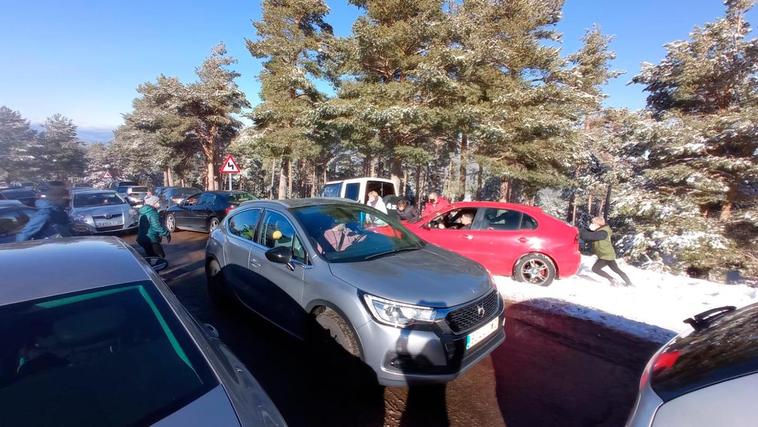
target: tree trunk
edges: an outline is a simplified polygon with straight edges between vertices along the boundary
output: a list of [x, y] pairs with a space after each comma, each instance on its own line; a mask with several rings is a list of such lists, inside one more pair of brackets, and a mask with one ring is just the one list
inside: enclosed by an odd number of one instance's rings
[[206, 187], [207, 191], [213, 191], [217, 190], [216, 186], [215, 165], [213, 161], [207, 163], [207, 174], [206, 178], [207, 180]]
[[274, 189], [275, 184], [276, 166], [276, 160], [272, 158], [271, 165], [271, 183], [269, 187], [269, 199], [273, 199]]
[[282, 158], [280, 162], [280, 167], [279, 182], [277, 198], [280, 199], [287, 199], [286, 191], [287, 193], [287, 183], [288, 159]]
[[576, 205], [576, 188], [571, 193], [569, 200], [568, 207], [566, 214], [566, 220], [575, 225]]
[[292, 161], [288, 159], [287, 166], [287, 198], [291, 198], [293, 195], [293, 182]]
[[511, 181], [508, 179], [503, 178], [501, 179], [500, 190], [500, 201], [504, 202], [508, 202], [510, 201], [511, 185]]
[[588, 212], [591, 217], [593, 216], [593, 198], [592, 194], [589, 194], [588, 197], [588, 209], [587, 207]]
[[402, 164], [400, 159], [396, 158], [393, 153], [393, 156], [390, 161], [390, 165], [391, 179], [395, 185], [397, 189], [402, 188], [402, 180], [401, 176], [402, 174]]
[[479, 164], [478, 167], [477, 177], [476, 198], [477, 200], [481, 200], [482, 198], [483, 184], [483, 168], [481, 164]]
[[311, 183], [310, 196], [312, 197], [316, 197], [317, 193], [318, 181], [318, 175], [317, 173], [315, 164], [313, 164], [311, 170]]
[[409, 173], [407, 169], [404, 169], [403, 174], [403, 182], [404, 184], [403, 188], [398, 189], [400, 190], [398, 196], [405, 196], [406, 194], [406, 188], [408, 184], [409, 180]]
[[420, 208], [421, 183], [421, 174], [422, 170], [421, 166], [417, 166], [416, 168], [415, 175], [415, 196], [414, 203], [417, 208]]
[[736, 186], [730, 186], [729, 190], [726, 197], [727, 197], [726, 201], [722, 205], [721, 210], [719, 218], [722, 221], [727, 221], [731, 218], [734, 202], [736, 198], [738, 190]]
[[459, 181], [459, 191], [461, 195], [461, 200], [464, 200], [466, 196], [467, 167], [468, 141], [467, 134], [464, 132], [461, 137], [460, 152], [460, 158]]
[[606, 221], [608, 221], [610, 210], [612, 194], [612, 186], [613, 185], [609, 184], [607, 189], [604, 206], [604, 209], [602, 213], [603, 217]]
[[369, 154], [364, 157], [362, 168], [363, 168], [363, 175], [366, 176], [372, 176], [371, 174], [371, 170], [372, 158]]

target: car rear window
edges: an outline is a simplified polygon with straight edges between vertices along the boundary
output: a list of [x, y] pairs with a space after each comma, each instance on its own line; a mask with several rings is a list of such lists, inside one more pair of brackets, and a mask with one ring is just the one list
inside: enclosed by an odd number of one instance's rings
[[104, 193], [75, 194], [73, 204], [74, 208], [91, 207], [102, 206], [121, 205], [126, 203], [118, 194], [109, 192], [102, 192]]
[[327, 184], [322, 188], [321, 193], [321, 197], [339, 197], [341, 196], [340, 192], [342, 183], [333, 183], [331, 184]]
[[148, 191], [147, 187], [131, 187], [131, 188], [130, 192], [135, 193], [144, 193]]
[[231, 193], [226, 196], [226, 197], [229, 203], [232, 204], [239, 204], [246, 201], [255, 200], [256, 198], [250, 194], [248, 193]]
[[68, 426], [97, 425], [119, 426], [148, 424], [163, 418], [209, 391], [218, 384], [207, 363], [165, 301], [151, 282], [145, 281], [60, 296], [0, 307], [0, 400], [4, 409], [0, 413], [0, 425], [45, 425]]

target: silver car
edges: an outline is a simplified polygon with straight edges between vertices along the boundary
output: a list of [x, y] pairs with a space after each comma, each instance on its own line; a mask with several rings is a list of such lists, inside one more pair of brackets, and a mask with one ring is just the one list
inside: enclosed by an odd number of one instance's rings
[[198, 324], [150, 267], [133, 249], [117, 238], [94, 237], [61, 239], [0, 245], [0, 267], [3, 277], [0, 295], [0, 426], [125, 426], [130, 425], [189, 426], [281, 426], [285, 424], [276, 408], [254, 378], [220, 341], [213, 326]]
[[627, 426], [632, 427], [758, 426], [758, 411], [754, 408], [758, 390], [758, 303], [737, 310], [733, 307], [725, 307], [709, 310], [684, 321], [693, 325], [693, 331], [676, 337], [660, 349], [652, 358], [643, 372], [637, 401]]
[[138, 226], [139, 213], [117, 193], [110, 190], [79, 190], [72, 192], [69, 215], [72, 221], [72, 229], [79, 234], [92, 234], [133, 230]]
[[298, 338], [307, 338], [312, 324], [318, 324], [348, 352], [373, 369], [380, 384], [390, 386], [450, 381], [484, 358], [504, 341], [504, 305], [488, 272], [477, 263], [422, 241], [388, 216], [366, 205], [334, 199], [301, 199], [248, 202], [231, 212], [210, 236], [207, 246], [206, 269], [210, 294], [214, 301], [236, 300]]

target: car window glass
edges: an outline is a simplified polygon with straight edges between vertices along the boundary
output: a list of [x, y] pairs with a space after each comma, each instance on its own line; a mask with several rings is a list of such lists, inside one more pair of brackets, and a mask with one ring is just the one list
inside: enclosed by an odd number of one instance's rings
[[521, 229], [527, 229], [532, 230], [537, 228], [537, 223], [535, 219], [530, 216], [526, 214], [523, 214], [521, 224]]
[[341, 183], [331, 183], [333, 184], [328, 184], [323, 187], [321, 192], [321, 196], [324, 197], [340, 197]]
[[103, 206], [122, 205], [127, 203], [117, 193], [105, 192], [100, 193], [93, 193], [75, 194], [73, 204], [74, 208]]
[[255, 240], [255, 231], [261, 215], [260, 209], [251, 210], [245, 211], [233, 216], [229, 221], [229, 232], [232, 234], [251, 241]]
[[21, 230], [25, 224], [29, 221], [30, 217], [34, 212], [30, 210], [16, 209], [6, 210], [0, 212], [0, 235], [14, 234]]
[[[0, 307], [0, 400], [3, 404], [2, 425], [116, 425], [120, 426], [153, 424], [216, 387], [218, 383], [209, 366], [183, 326], [153, 284], [146, 281], [64, 295]], [[31, 401], [40, 408], [55, 408], [55, 410], [29, 410]]]
[[487, 208], [484, 213], [483, 222], [483, 228], [490, 230], [517, 230], [520, 228], [521, 224], [522, 213], [520, 211], [492, 208]]
[[473, 220], [476, 218], [477, 208], [461, 208], [448, 211], [436, 217], [426, 226], [431, 229], [443, 229], [447, 230], [468, 229], [473, 229]]
[[200, 196], [198, 201], [197, 204], [200, 205], [212, 205], [215, 199], [215, 195], [211, 193], [205, 193]]
[[186, 199], [186, 205], [191, 206], [197, 204], [200, 195], [196, 195]]
[[[269, 211], [266, 215], [259, 240], [261, 244], [269, 248], [273, 248], [283, 246], [293, 249], [293, 258], [304, 262], [304, 251], [302, 251], [302, 245], [297, 244], [301, 252], [298, 254], [295, 253], [295, 241], [296, 237], [294, 228], [290, 222], [280, 213]], [[296, 258], [299, 254], [300, 258]]]
[[345, 194], [345, 198], [354, 200], [358, 201], [360, 196], [360, 183], [350, 183], [346, 185]]

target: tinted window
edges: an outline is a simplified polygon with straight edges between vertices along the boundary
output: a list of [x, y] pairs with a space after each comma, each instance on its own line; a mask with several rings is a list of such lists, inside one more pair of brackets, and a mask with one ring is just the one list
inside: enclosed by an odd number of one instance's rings
[[471, 229], [477, 212], [477, 208], [463, 208], [459, 209], [454, 209], [436, 217], [427, 226], [432, 229], [461, 230]]
[[[376, 191], [382, 199], [383, 197], [390, 195], [395, 195], [394, 184], [381, 181], [367, 181], [366, 188], [366, 195], [372, 191]], [[367, 201], [367, 195], [364, 200], [364, 202]]]
[[269, 248], [284, 246], [293, 249], [293, 258], [302, 261], [305, 259], [302, 245], [297, 241], [295, 230], [291, 223], [280, 213], [268, 211], [261, 231], [260, 243]]
[[34, 213], [34, 211], [25, 209], [10, 209], [6, 210], [0, 211], [0, 235], [14, 234], [20, 231]]
[[367, 206], [359, 204], [336, 204], [304, 207], [291, 210], [307, 233], [307, 237], [319, 253], [330, 262], [351, 262], [360, 261], [376, 256], [409, 250], [415, 250], [423, 247], [423, 242], [390, 217]]
[[190, 205], [189, 206], [197, 204], [198, 200], [200, 197], [199, 193], [198, 195], [195, 195], [186, 199], [186, 205]]
[[261, 212], [259, 209], [245, 211], [233, 216], [229, 221], [228, 226], [230, 233], [248, 240], [254, 241], [255, 237], [255, 231], [260, 218]]
[[527, 229], [531, 230], [537, 228], [537, 223], [535, 219], [530, 216], [526, 214], [523, 214], [521, 224], [521, 229]]
[[201, 354], [151, 282], [138, 282], [109, 288], [0, 307], [0, 401], [3, 407], [0, 425], [64, 425], [68, 426], [101, 425], [118, 426], [150, 424], [170, 414], [205, 393], [218, 384]]
[[131, 193], [144, 193], [148, 191], [147, 187], [131, 187], [129, 191]]
[[331, 183], [333, 184], [328, 184], [323, 187], [321, 193], [321, 197], [339, 197], [341, 196], [340, 192], [342, 183]]
[[230, 204], [240, 204], [246, 201], [255, 200], [256, 198], [250, 194], [242, 192], [243, 193], [231, 193], [226, 196], [226, 198]]
[[345, 198], [350, 199], [357, 201], [359, 200], [360, 194], [360, 183], [348, 183], [350, 184], [346, 184], [345, 194]]
[[521, 226], [522, 213], [518, 211], [492, 208], [487, 208], [484, 213], [483, 224], [483, 228], [491, 230], [518, 230]]
[[210, 193], [203, 193], [202, 196], [201, 194], [197, 203], [199, 205], [212, 205], [216, 197], [214, 194]]
[[126, 193], [128, 188], [129, 187], [124, 186], [121, 186], [117, 187], [116, 191], [120, 193]]
[[74, 194], [73, 206], [76, 208], [100, 206], [121, 205], [126, 203], [117, 193], [104, 192], [102, 193]]
[[28, 198], [34, 198], [36, 197], [35, 193], [30, 191], [24, 190], [8, 190], [0, 192], [0, 194], [5, 198], [11, 200], [23, 199]]

